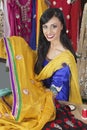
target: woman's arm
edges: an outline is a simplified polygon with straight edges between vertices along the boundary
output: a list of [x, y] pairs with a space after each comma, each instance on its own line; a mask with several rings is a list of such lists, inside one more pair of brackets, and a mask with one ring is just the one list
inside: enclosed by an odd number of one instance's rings
[[64, 67], [59, 70], [56, 71], [53, 75], [51, 79], [51, 85], [50, 89], [53, 91], [55, 98], [59, 100], [63, 100], [68, 101], [69, 100], [69, 96], [70, 84], [70, 71], [69, 66], [65, 65]]

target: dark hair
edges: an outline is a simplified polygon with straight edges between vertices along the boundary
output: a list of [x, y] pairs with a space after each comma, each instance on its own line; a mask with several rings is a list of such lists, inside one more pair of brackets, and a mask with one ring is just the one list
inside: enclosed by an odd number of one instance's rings
[[71, 42], [66, 33], [66, 25], [63, 13], [59, 8], [48, 8], [42, 15], [40, 19], [40, 27], [39, 34], [38, 47], [37, 54], [38, 52], [38, 56], [35, 66], [34, 70], [35, 68], [35, 73], [38, 74], [39, 74], [43, 67], [42, 64], [43, 66], [43, 61], [45, 60], [50, 44], [49, 40], [48, 42], [43, 33], [42, 25], [46, 23], [54, 16], [58, 18], [62, 24], [63, 26], [63, 28], [61, 32], [60, 39], [61, 42], [64, 47], [71, 51], [71, 52], [74, 56], [76, 61], [76, 56], [73, 48], [71, 44]]

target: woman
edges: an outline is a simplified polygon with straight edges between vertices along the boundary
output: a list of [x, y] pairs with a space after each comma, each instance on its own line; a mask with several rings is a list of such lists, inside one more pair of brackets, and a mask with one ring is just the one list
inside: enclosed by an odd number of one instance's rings
[[[60, 86], [59, 87], [61, 88], [56, 89], [56, 84], [54, 84], [55, 78], [57, 78], [57, 76], [59, 81], [60, 81], [59, 77], [59, 73], [63, 75], [62, 70], [65, 74], [65, 68], [68, 72], [67, 74], [68, 78], [63, 78], [67, 81], [67, 87], [68, 86], [67, 90], [71, 93], [68, 93], [67, 99], [68, 100], [72, 102], [81, 104], [82, 103], [78, 86], [78, 79], [75, 59], [73, 50], [66, 36], [65, 27], [63, 16], [62, 12], [58, 9], [47, 9], [43, 14], [41, 18], [40, 25], [40, 32], [41, 34], [39, 38], [38, 51], [37, 55], [31, 48], [30, 48], [23, 38], [15, 36], [7, 38], [2, 39], [0, 42], [0, 57], [8, 60], [9, 71], [11, 84], [12, 93], [13, 94], [5, 96], [4, 94], [0, 100], [0, 130], [7, 130], [11, 129], [16, 130], [42, 130], [46, 123], [51, 121], [55, 119], [55, 117], [59, 119], [58, 114], [56, 115], [56, 113], [61, 112], [57, 110], [59, 110], [61, 106], [56, 100], [53, 99], [59, 99], [58, 93], [61, 93], [63, 87], [67, 88], [66, 87], [66, 85]], [[49, 17], [50, 19], [44, 23], [42, 22], [47, 18], [45, 17]], [[46, 33], [46, 29], [49, 30], [50, 33]], [[51, 83], [50, 84], [48, 88], [47, 83]], [[62, 101], [66, 98], [61, 98]], [[41, 45], [42, 44], [46, 45], [45, 46], [45, 47]], [[51, 58], [50, 62], [47, 61]], [[68, 82], [66, 79], [67, 79], [70, 78]], [[68, 107], [69, 113], [68, 112], [69, 115], [70, 111]], [[56, 45], [57, 51], [55, 48]], [[70, 81], [70, 85], [69, 87], [69, 82]], [[50, 82], [48, 81], [46, 80], [50, 80]], [[56, 104], [56, 108], [55, 110], [55, 106]], [[55, 19], [55, 24], [54, 22]], [[9, 93], [4, 93], [7, 94]], [[78, 100], [77, 98], [78, 95]]]
[[[77, 77], [76, 62], [76, 56], [70, 41], [66, 33], [66, 27], [64, 18], [63, 14], [61, 10], [57, 8], [49, 8], [51, 9], [47, 9], [43, 14], [40, 20], [40, 31], [39, 38], [38, 53], [38, 57], [37, 61], [35, 65], [35, 73], [39, 74], [42, 70], [43, 71], [43, 68], [47, 68], [44, 66], [49, 66], [48, 68], [49, 72], [50, 70], [51, 61], [52, 63], [55, 59], [55, 63], [53, 63], [51, 67], [51, 71], [52, 71], [49, 77], [45, 77], [45, 79], [43, 79], [43, 82], [46, 87], [53, 91], [55, 97], [59, 100], [63, 100], [67, 101], [71, 100], [72, 102], [76, 102], [74, 101], [77, 100], [77, 94], [80, 102], [81, 102], [81, 97], [80, 97], [78, 81]], [[73, 77], [73, 80], [76, 80], [76, 86], [75, 83], [73, 87], [72, 88], [71, 81]], [[70, 95], [71, 91], [73, 94], [74, 98], [72, 99], [72, 95]], [[43, 72], [47, 75], [48, 72]], [[76, 91], [78, 92], [73, 92]], [[74, 94], [77, 93], [76, 95]], [[56, 65], [56, 69], [55, 67]], [[79, 101], [75, 101], [77, 102]]]

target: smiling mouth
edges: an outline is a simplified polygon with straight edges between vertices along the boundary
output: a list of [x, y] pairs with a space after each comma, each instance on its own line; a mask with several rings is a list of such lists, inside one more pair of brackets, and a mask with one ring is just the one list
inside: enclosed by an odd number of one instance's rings
[[55, 35], [46, 35], [47, 39], [52, 39], [54, 36]]

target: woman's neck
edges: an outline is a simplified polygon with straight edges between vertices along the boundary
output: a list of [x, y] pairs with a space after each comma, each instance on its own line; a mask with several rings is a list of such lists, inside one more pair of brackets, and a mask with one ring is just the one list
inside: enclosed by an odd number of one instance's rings
[[50, 47], [46, 56], [47, 59], [51, 59], [52, 60], [53, 59], [61, 53], [66, 50], [60, 42], [59, 43], [57, 42], [58, 43], [54, 42], [56, 43], [52, 43], [51, 42]]
[[62, 42], [54, 42], [53, 44], [53, 41], [50, 45], [50, 49], [57, 50], [61, 50], [61, 51], [65, 50], [62, 44], [60, 43]]

